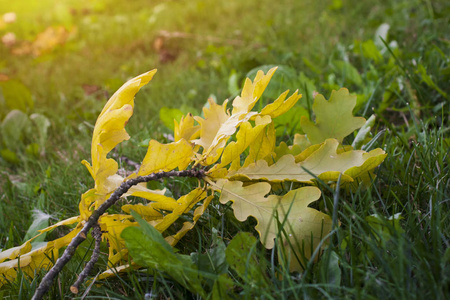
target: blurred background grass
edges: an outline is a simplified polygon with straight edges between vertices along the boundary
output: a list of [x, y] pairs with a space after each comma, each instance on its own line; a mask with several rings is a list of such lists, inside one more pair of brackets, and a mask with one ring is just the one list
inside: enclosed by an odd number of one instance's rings
[[[20, 244], [32, 221], [32, 209], [36, 208], [53, 215], [51, 221], [78, 214], [79, 196], [94, 184], [87, 171], [79, 162], [90, 157], [90, 140], [96, 117], [109, 97], [128, 79], [154, 68], [159, 69], [153, 81], [137, 95], [135, 114], [126, 127], [132, 138], [120, 146], [118, 152], [138, 162], [144, 157], [145, 148], [140, 146], [150, 137], [167, 143], [168, 126], [160, 117], [160, 109], [164, 107], [199, 113], [210, 95], [220, 102], [236, 94], [246, 76], [258, 68], [276, 65], [280, 67], [263, 100], [267, 102], [286, 89], [301, 89], [304, 109], [312, 102], [314, 92], [322, 93], [328, 98], [331, 90], [346, 87], [358, 96], [357, 114], [367, 117], [376, 112], [379, 126], [375, 131], [389, 130], [373, 145], [384, 149], [390, 154], [379, 172], [376, 189], [368, 193], [355, 196], [362, 204], [347, 207], [341, 218], [351, 223], [353, 213], [369, 215], [378, 209], [388, 217], [402, 210], [407, 216], [404, 226], [417, 241], [438, 243], [436, 255], [441, 255], [448, 246], [449, 93], [450, 6], [448, 1], [413, 0], [383, 1], [333, 0], [229, 1], [202, 0], [142, 1], [92, 0], [88, 1], [20, 0], [0, 0], [0, 114], [0, 120], [4, 125], [7, 114], [17, 108], [27, 116], [39, 114], [49, 121], [48, 132], [42, 122], [13, 132], [18, 138], [8, 140], [2, 129], [0, 167], [0, 248], [6, 248]], [[295, 113], [291, 119], [279, 124], [279, 139], [289, 139], [296, 130]], [[440, 237], [418, 236], [416, 221], [427, 227], [441, 230]], [[363, 285], [364, 276], [360, 276], [356, 285], [352, 278], [359, 263], [352, 263], [345, 283], [349, 286]], [[424, 221], [432, 208], [431, 199], [442, 206], [441, 218]], [[417, 256], [428, 262], [425, 254], [431, 250], [419, 243]], [[361, 295], [377, 295], [372, 286]], [[350, 255], [358, 256], [353, 248]]]

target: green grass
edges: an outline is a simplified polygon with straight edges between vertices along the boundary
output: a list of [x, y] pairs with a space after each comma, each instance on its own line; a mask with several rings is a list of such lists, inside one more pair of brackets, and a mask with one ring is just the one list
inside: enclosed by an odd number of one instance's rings
[[[18, 21], [0, 30], [0, 36], [12, 30], [18, 39], [31, 40], [48, 26], [62, 25], [69, 29], [77, 27], [76, 33], [67, 43], [40, 57], [11, 55], [7, 48], [0, 44], [0, 73], [23, 83], [32, 94], [34, 106], [26, 109], [27, 114], [38, 112], [46, 116], [52, 125], [45, 143], [45, 155], [31, 155], [24, 149], [36, 139], [32, 134], [24, 137], [15, 149], [19, 162], [14, 164], [0, 157], [0, 249], [20, 245], [32, 221], [30, 212], [36, 208], [53, 215], [52, 222], [78, 214], [79, 197], [94, 184], [87, 171], [79, 162], [90, 157], [90, 143], [93, 125], [107, 98], [127, 79], [156, 67], [158, 71], [153, 81], [137, 95], [135, 113], [127, 128], [132, 138], [120, 146], [119, 153], [140, 162], [146, 151], [138, 144], [151, 137], [165, 142], [164, 134], [170, 132], [158, 118], [161, 107], [177, 108], [186, 105], [200, 111], [209, 95], [213, 95], [221, 101], [234, 95], [227, 82], [234, 71], [237, 76], [239, 88], [248, 71], [264, 65], [279, 65], [281, 76], [268, 88], [275, 92], [299, 88], [304, 95], [302, 101], [312, 101], [312, 88], [328, 97], [332, 89], [346, 87], [358, 96], [358, 114], [367, 118], [374, 112], [378, 118], [372, 135], [382, 132], [371, 148], [382, 147], [388, 154], [370, 188], [351, 192], [323, 187], [324, 195], [318, 207], [337, 216], [341, 224], [332, 235], [330, 246], [325, 250], [319, 263], [309, 265], [303, 274], [290, 274], [277, 263], [277, 253], [257, 247], [256, 256], [265, 268], [261, 271], [264, 281], [259, 283], [230, 272], [234, 282], [233, 295], [237, 298], [292, 299], [315, 298], [370, 299], [444, 299], [449, 297], [450, 273], [449, 231], [450, 181], [449, 95], [450, 5], [445, 1], [282, 1], [278, 3], [271, 1], [133, 1], [128, 3], [110, 0], [98, 0], [83, 4], [77, 1], [65, 1], [56, 6], [50, 1], [0, 1], [0, 12], [17, 11]], [[134, 271], [91, 287], [87, 298], [124, 299], [144, 299], [150, 292], [158, 298], [197, 298], [182, 286], [162, 274], [148, 271]], [[211, 248], [216, 237], [227, 242], [240, 231], [253, 232], [254, 219], [241, 224], [235, 219], [230, 207], [213, 204], [194, 229], [176, 245], [181, 253], [204, 252]], [[70, 296], [69, 288], [90, 244], [86, 243], [49, 292], [49, 299], [62, 299]], [[40, 274], [31, 280], [25, 276], [0, 289], [0, 294], [6, 299], [29, 299], [41, 278]], [[161, 30], [186, 33], [186, 37], [166, 39], [163, 48], [175, 58], [164, 63], [152, 45]], [[370, 41], [375, 39], [375, 31], [383, 22], [391, 25], [384, 52], [379, 56], [370, 51]], [[367, 216], [378, 215], [385, 231], [380, 232]], [[0, 95], [0, 120], [10, 111]], [[87, 84], [98, 87], [98, 93], [87, 95], [82, 88]], [[176, 182], [170, 187], [176, 191], [188, 188], [190, 183]], [[387, 219], [401, 213], [400, 228]], [[52, 232], [49, 239], [60, 236], [62, 232]], [[294, 123], [283, 132], [291, 134]], [[99, 270], [107, 264], [102, 260]], [[291, 136], [279, 136], [286, 141]], [[1, 143], [1, 150], [9, 146]]]

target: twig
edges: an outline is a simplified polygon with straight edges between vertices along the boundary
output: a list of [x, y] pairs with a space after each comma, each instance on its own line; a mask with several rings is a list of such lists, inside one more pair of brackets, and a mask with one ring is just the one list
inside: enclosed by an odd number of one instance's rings
[[81, 230], [72, 240], [65, 250], [62, 256], [57, 260], [55, 264], [44, 277], [33, 295], [32, 300], [41, 300], [50, 287], [54, 279], [68, 262], [71, 260], [77, 248], [86, 238], [88, 232], [94, 225], [98, 223], [98, 219], [106, 212], [106, 210], [116, 203], [120, 198], [124, 194], [133, 186], [139, 183], [157, 180], [162, 178], [171, 177], [192, 177], [203, 178], [205, 174], [204, 170], [186, 170], [182, 171], [175, 171], [154, 173], [146, 176], [142, 176], [123, 182], [100, 207], [96, 210], [94, 210]]
[[82, 272], [79, 274], [78, 278], [74, 284], [70, 287], [71, 292], [75, 294], [77, 294], [79, 290], [80, 285], [83, 283], [98, 260], [100, 252], [100, 248], [102, 235], [101, 229], [98, 223], [93, 226], [93, 228], [91, 234], [95, 240], [95, 246], [90, 260], [86, 265]]

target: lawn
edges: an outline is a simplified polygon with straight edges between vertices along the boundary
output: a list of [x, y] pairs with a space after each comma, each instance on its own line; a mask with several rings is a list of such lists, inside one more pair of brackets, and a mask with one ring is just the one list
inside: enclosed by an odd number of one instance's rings
[[[311, 106], [317, 92], [329, 98], [333, 90], [346, 87], [357, 99], [353, 114], [367, 119], [374, 114], [375, 122], [363, 146], [366, 151], [380, 147], [388, 154], [368, 186], [341, 190], [338, 185], [316, 181], [323, 194], [313, 207], [339, 220], [327, 246], [318, 252], [319, 260], [308, 264], [303, 271], [291, 273], [278, 262], [279, 249], [267, 250], [259, 243], [251, 244], [245, 269], [240, 269], [231, 263], [219, 266], [217, 262], [225, 259], [225, 249], [239, 232], [249, 232], [247, 243], [258, 236], [254, 217], [239, 223], [230, 204], [222, 205], [216, 196], [194, 228], [175, 245], [179, 254], [198, 256], [207, 253], [216, 263], [204, 264], [202, 271], [209, 273], [198, 283], [213, 296], [214, 282], [222, 277], [229, 298], [300, 299], [306, 298], [393, 299], [447, 299], [450, 294], [450, 222], [449, 218], [450, 196], [450, 84], [450, 5], [445, 1], [416, 0], [378, 1], [334, 0], [330, 1], [208, 0], [136, 1], [98, 0], [86, 1], [0, 0], [0, 250], [18, 246], [36, 234], [37, 230], [79, 214], [80, 197], [95, 184], [82, 160], [90, 160], [92, 133], [97, 117], [110, 96], [129, 79], [153, 69], [158, 68], [155, 78], [136, 95], [134, 114], [126, 128], [131, 137], [111, 152], [125, 172], [134, 169], [128, 161], [142, 162], [150, 138], [166, 144], [172, 141], [173, 120], [188, 112], [200, 116], [210, 97], [220, 103], [239, 94], [247, 77], [254, 78], [257, 70], [267, 71], [274, 66], [279, 67], [256, 109], [260, 109], [287, 89], [299, 91], [304, 97], [275, 126], [277, 142], [293, 143], [295, 134], [304, 132], [300, 125], [300, 115], [311, 116]], [[80, 296], [87, 290], [86, 298], [125, 299], [191, 299], [201, 297], [169, 271], [147, 268], [82, 285]], [[49, 299], [73, 298], [69, 289], [93, 248], [92, 239], [83, 243], [49, 292]], [[6, 299], [30, 299], [46, 271], [38, 270], [34, 278], [20, 273], [16, 279], [1, 286], [0, 295]], [[165, 179], [149, 184], [150, 188], [167, 188], [175, 197], [185, 194], [198, 185], [195, 180]], [[104, 242], [99, 262], [90, 275], [90, 280], [106, 269], [108, 248]], [[59, 228], [47, 234], [47, 241], [64, 236], [69, 230]], [[357, 132], [344, 139], [344, 144], [352, 144]], [[285, 182], [280, 188], [286, 192], [293, 186]], [[109, 212], [120, 212], [119, 205]], [[130, 197], [127, 202], [142, 200]], [[175, 227], [184, 223], [180, 218]]]

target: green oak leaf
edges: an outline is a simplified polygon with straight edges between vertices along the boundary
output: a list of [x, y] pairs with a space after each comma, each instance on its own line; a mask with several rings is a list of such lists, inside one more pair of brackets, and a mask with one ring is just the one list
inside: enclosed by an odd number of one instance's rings
[[28, 116], [23, 112], [19, 110], [11, 110], [0, 125], [0, 131], [4, 145], [9, 149], [13, 151], [18, 149], [23, 143], [23, 139], [32, 132], [32, 124]]
[[201, 278], [199, 277], [198, 270], [192, 261], [190, 256], [186, 255], [182, 255], [175, 253], [173, 249], [164, 239], [159, 231], [149, 224], [133, 211], [131, 211], [132, 216], [138, 221], [140, 227], [127, 227], [122, 231], [121, 236], [124, 240], [131, 256], [136, 263], [165, 273], [188, 289], [192, 292], [197, 293], [205, 299], [205, 292], [201, 285]]
[[341, 142], [348, 135], [365, 124], [366, 120], [361, 117], [354, 117], [352, 111], [356, 104], [356, 95], [350, 95], [348, 90], [344, 88], [337, 91], [333, 91], [329, 100], [328, 101], [320, 94], [316, 96], [312, 109], [315, 114], [315, 123], [311, 121], [306, 117], [302, 115], [301, 122], [301, 126], [307, 137], [312, 144], [319, 144], [330, 138], [334, 138]]
[[255, 250], [256, 250], [257, 239], [254, 236], [247, 232], [240, 232], [232, 239], [226, 250], [226, 259], [231, 268], [235, 270], [240, 277], [252, 285], [259, 286], [264, 286], [266, 283], [263, 274], [260, 270], [264, 269], [263, 262], [258, 260]]

